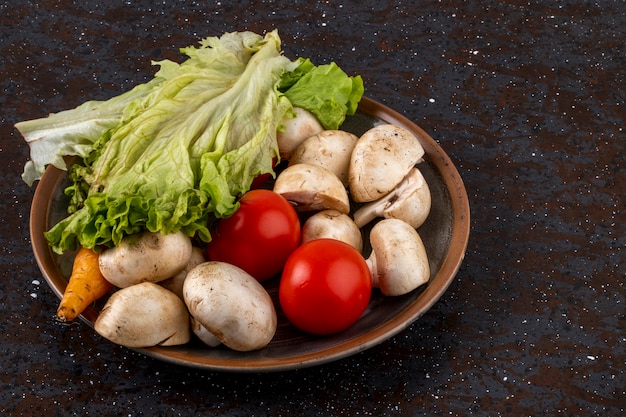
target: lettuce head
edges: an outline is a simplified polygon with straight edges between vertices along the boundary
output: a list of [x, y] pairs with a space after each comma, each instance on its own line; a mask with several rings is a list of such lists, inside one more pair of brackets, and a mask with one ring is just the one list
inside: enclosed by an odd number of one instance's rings
[[[51, 247], [57, 254], [80, 246], [96, 249], [117, 244], [127, 235], [147, 230], [166, 234], [181, 231], [205, 241], [210, 241], [209, 227], [212, 221], [231, 215], [238, 207], [237, 198], [247, 191], [256, 175], [272, 172], [272, 160], [279, 157], [276, 137], [281, 121], [293, 114], [293, 105], [300, 105], [327, 115], [334, 125], [355, 110], [362, 93], [360, 78], [351, 78], [334, 67], [322, 71], [335, 74], [336, 79], [326, 78], [327, 83], [339, 82], [344, 87], [317, 94], [316, 98], [307, 97], [307, 83], [299, 81], [306, 76], [314, 80], [310, 85], [310, 95], [319, 90], [320, 78], [312, 76], [316, 67], [308, 62], [304, 72], [301, 59], [293, 61], [282, 55], [280, 38], [275, 30], [263, 36], [250, 32], [234, 32], [202, 40], [200, 45], [180, 49], [188, 58], [180, 64], [169, 60], [154, 62], [160, 67], [152, 80], [107, 101], [89, 101], [74, 109], [52, 114], [46, 118], [15, 124], [31, 147], [31, 159], [25, 166], [23, 179], [30, 184], [39, 179], [49, 163], [65, 170], [64, 156], [77, 155], [82, 161], [69, 167], [69, 176], [73, 183], [66, 191], [72, 198], [68, 216], [45, 233]], [[293, 104], [288, 97], [290, 85], [294, 87]], [[280, 83], [288, 78], [289, 86]]]

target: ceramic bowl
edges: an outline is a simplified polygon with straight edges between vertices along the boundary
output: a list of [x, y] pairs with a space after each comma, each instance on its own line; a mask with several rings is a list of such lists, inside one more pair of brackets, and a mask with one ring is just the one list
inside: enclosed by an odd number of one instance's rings
[[[245, 353], [233, 351], [225, 347], [210, 348], [195, 340], [185, 345], [173, 347], [148, 347], [135, 350], [153, 358], [181, 365], [210, 370], [237, 372], [257, 372], [289, 370], [317, 365], [341, 359], [374, 346], [404, 330], [427, 311], [444, 293], [454, 278], [463, 260], [469, 238], [470, 216], [467, 194], [460, 176], [453, 163], [436, 141], [418, 126], [397, 112], [371, 99], [363, 98], [356, 114], [347, 118], [341, 129], [360, 135], [375, 125], [383, 123], [397, 124], [413, 132], [420, 140], [425, 150], [425, 156], [419, 167], [428, 183], [432, 194], [432, 208], [428, 219], [418, 230], [426, 246], [431, 268], [431, 277], [429, 283], [404, 296], [386, 298], [375, 290], [368, 308], [356, 324], [343, 332], [327, 336], [314, 336], [300, 332], [288, 322], [281, 312], [277, 301], [278, 277], [263, 282], [276, 304], [279, 321], [277, 332], [270, 344], [261, 350]], [[31, 238], [35, 257], [44, 277], [60, 299], [71, 271], [74, 253], [66, 253], [61, 256], [53, 254], [42, 234], [66, 215], [67, 201], [62, 191], [68, 184], [66, 172], [49, 166], [37, 186], [33, 200], [30, 220]], [[104, 302], [102, 299], [79, 316], [83, 322], [92, 327]], [[102, 338], [103, 349], [110, 342]]]

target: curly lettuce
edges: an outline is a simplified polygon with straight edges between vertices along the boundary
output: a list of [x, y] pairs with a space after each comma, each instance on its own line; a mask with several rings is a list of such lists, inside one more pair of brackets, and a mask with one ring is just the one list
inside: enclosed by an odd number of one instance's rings
[[[302, 60], [292, 61], [282, 55], [280, 38], [275, 30], [263, 36], [250, 32], [234, 32], [204, 39], [198, 47], [191, 46], [180, 49], [188, 58], [179, 64], [169, 60], [154, 62], [160, 67], [153, 80], [107, 101], [90, 101], [74, 109], [50, 115], [46, 118], [16, 124], [31, 147], [31, 160], [26, 164], [23, 177], [28, 184], [37, 181], [49, 163], [65, 170], [63, 156], [78, 155], [83, 161], [70, 167], [69, 177], [75, 183], [66, 190], [72, 197], [69, 215], [51, 228], [45, 235], [53, 251], [60, 253], [80, 245], [91, 249], [118, 244], [124, 236], [146, 230], [167, 234], [180, 231], [205, 241], [210, 241], [209, 226], [213, 220], [231, 215], [238, 207], [237, 198], [249, 189], [255, 176], [271, 172], [273, 159], [278, 158], [276, 135], [282, 121], [293, 113], [293, 105], [321, 109], [336, 121], [342, 120], [360, 98], [363, 88], [351, 97], [342, 89], [318, 93], [319, 81], [310, 84], [309, 93], [319, 97], [312, 105], [289, 99], [289, 88], [278, 89], [283, 79], [290, 78], [292, 86], [302, 89], [300, 80], [315, 70], [315, 65], [302, 72]], [[325, 82], [354, 83], [345, 73], [334, 72]], [[337, 100], [344, 104], [327, 106]]]

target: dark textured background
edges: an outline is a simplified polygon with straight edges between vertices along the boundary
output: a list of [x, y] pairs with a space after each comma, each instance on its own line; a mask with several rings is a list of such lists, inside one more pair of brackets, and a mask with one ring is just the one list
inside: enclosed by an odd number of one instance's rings
[[[621, 1], [363, 1], [325, 2], [295, 1], [55, 1], [0, 2], [0, 156], [1, 160], [0, 273], [0, 414], [15, 416], [297, 416], [501, 416], [512, 415], [620, 416], [626, 410], [625, 167], [625, 85], [626, 5]], [[51, 321], [58, 302], [36, 267], [30, 246], [28, 220], [33, 191], [18, 178], [29, 151], [12, 124], [75, 106], [88, 99], [106, 99], [152, 77], [151, 59], [180, 59], [178, 48], [227, 31], [252, 30], [261, 33], [278, 27], [287, 56], [309, 57], [319, 64], [334, 60], [349, 73], [363, 75], [367, 95], [403, 113], [432, 135], [455, 162], [466, 184], [472, 209], [472, 232], [466, 259], [450, 289], [427, 314], [399, 335], [363, 353], [327, 365], [290, 372], [257, 375], [203, 372], [159, 362], [102, 340], [86, 325], [63, 327]]]

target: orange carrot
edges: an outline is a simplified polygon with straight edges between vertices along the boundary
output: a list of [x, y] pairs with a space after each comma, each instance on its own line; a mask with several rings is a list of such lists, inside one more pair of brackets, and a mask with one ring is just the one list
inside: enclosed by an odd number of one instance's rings
[[95, 301], [106, 294], [112, 289], [113, 285], [107, 281], [101, 273], [99, 267], [98, 254], [92, 250], [81, 247], [76, 255], [74, 260], [72, 273], [57, 311], [57, 319], [62, 322], [69, 322], [73, 320]]

